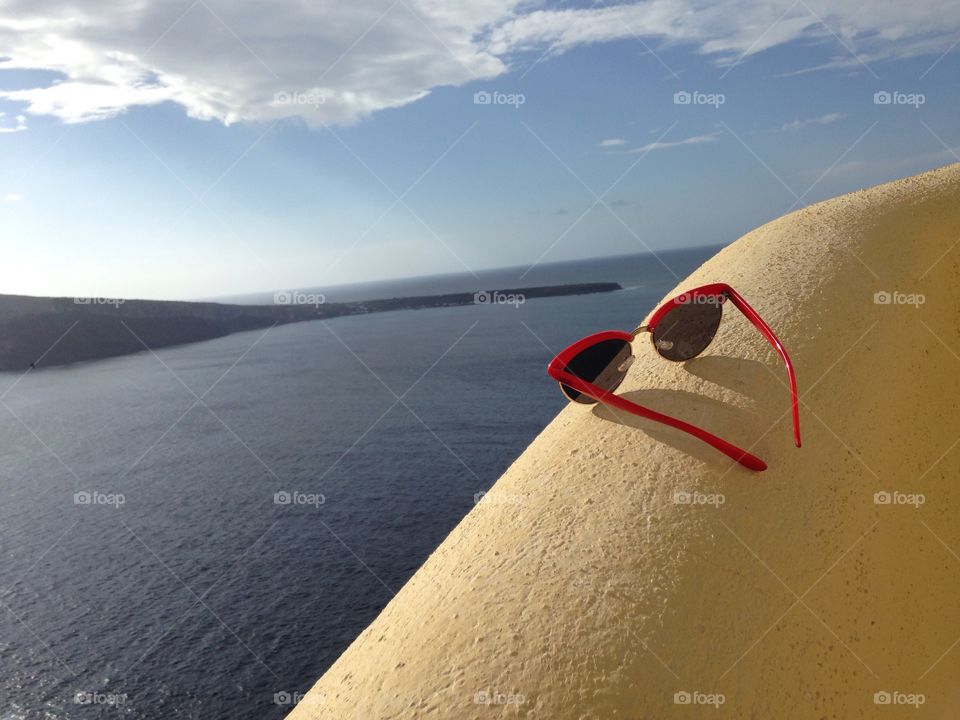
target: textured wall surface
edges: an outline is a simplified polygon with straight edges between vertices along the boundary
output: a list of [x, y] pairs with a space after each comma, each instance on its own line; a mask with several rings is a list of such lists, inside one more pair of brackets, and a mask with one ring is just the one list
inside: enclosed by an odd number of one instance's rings
[[[770, 348], [747, 320], [728, 305], [718, 336], [702, 357], [681, 365], [660, 360], [645, 334], [635, 340], [636, 361], [619, 391], [626, 397], [702, 426], [764, 458], [770, 469], [754, 474], [683, 433], [593, 407], [570, 404], [538, 437], [288, 717], [297, 720], [324, 718], [747, 718], [956, 718], [960, 714], [960, 313], [960, 164], [810, 206], [763, 226], [726, 248], [677, 286], [677, 291], [719, 280], [735, 286], [777, 331], [795, 362], [801, 396], [802, 450], [792, 445], [785, 371]], [[877, 292], [903, 293], [890, 303], [875, 302]], [[923, 304], [902, 304], [910, 294], [923, 294]]]

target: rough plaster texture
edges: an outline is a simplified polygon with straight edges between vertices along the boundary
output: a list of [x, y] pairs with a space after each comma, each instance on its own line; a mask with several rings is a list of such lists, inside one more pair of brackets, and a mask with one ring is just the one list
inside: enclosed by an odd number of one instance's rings
[[[292, 720], [328, 718], [783, 718], [954, 718], [960, 716], [960, 443], [960, 164], [810, 206], [760, 227], [725, 249], [677, 286], [677, 291], [719, 280], [735, 286], [774, 327], [795, 360], [802, 400], [803, 449], [792, 445], [785, 371], [776, 356], [748, 321], [728, 306], [718, 336], [703, 357], [681, 365], [660, 360], [644, 334], [635, 341], [636, 360], [620, 390], [627, 397], [698, 424], [756, 453], [770, 464], [766, 473], [752, 473], [677, 431], [572, 403], [537, 438], [288, 717]], [[874, 704], [875, 692], [923, 693], [920, 708]], [[676, 705], [675, 692], [723, 694], [721, 707]], [[875, 504], [875, 492], [923, 493], [923, 506]], [[877, 291], [925, 294], [920, 306], [875, 304]], [[723, 506], [677, 504], [677, 492], [724, 495]], [[477, 692], [497, 693], [503, 704], [476, 704]]]

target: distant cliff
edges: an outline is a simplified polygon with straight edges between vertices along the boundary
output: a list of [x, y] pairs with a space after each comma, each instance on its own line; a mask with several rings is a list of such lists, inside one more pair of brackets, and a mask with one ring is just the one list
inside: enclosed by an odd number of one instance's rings
[[257, 305], [232, 305], [208, 302], [191, 302], [58, 298], [0, 295], [0, 370], [6, 371], [57, 365], [129, 354], [145, 350], [212, 339], [233, 333], [288, 323], [397, 310], [421, 309], [523, 300], [535, 298], [608, 292], [622, 289], [618, 283], [586, 283], [414, 297], [381, 299], [360, 302], [334, 303]]

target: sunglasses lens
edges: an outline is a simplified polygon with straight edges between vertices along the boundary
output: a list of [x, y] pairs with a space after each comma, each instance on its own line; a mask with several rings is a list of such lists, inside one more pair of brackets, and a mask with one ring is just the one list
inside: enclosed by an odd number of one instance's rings
[[[615, 390], [624, 378], [632, 360], [632, 348], [628, 341], [617, 339], [602, 341], [590, 346], [571, 359], [565, 368], [567, 372], [608, 392]], [[561, 383], [561, 389], [570, 400], [586, 404], [596, 403], [595, 399]]]
[[699, 355], [710, 343], [714, 338], [722, 316], [721, 296], [696, 296], [687, 303], [675, 305], [666, 315], [661, 318], [653, 332], [653, 340], [658, 353], [666, 359], [673, 361], [684, 361]]

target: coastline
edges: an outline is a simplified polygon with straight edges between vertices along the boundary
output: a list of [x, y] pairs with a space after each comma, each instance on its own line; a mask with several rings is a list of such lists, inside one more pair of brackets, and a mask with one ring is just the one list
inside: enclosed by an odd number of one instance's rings
[[303, 303], [288, 293], [278, 296], [276, 305], [235, 305], [207, 302], [158, 301], [100, 298], [53, 298], [0, 295], [0, 371], [18, 371], [121, 356], [139, 352], [209, 340], [240, 332], [265, 328], [276, 325], [403, 310], [420, 310], [476, 304], [521, 303], [531, 299], [612, 292], [623, 289], [617, 282], [594, 282], [443, 294], [388, 298], [351, 302], [327, 303], [321, 294], [312, 294]]

